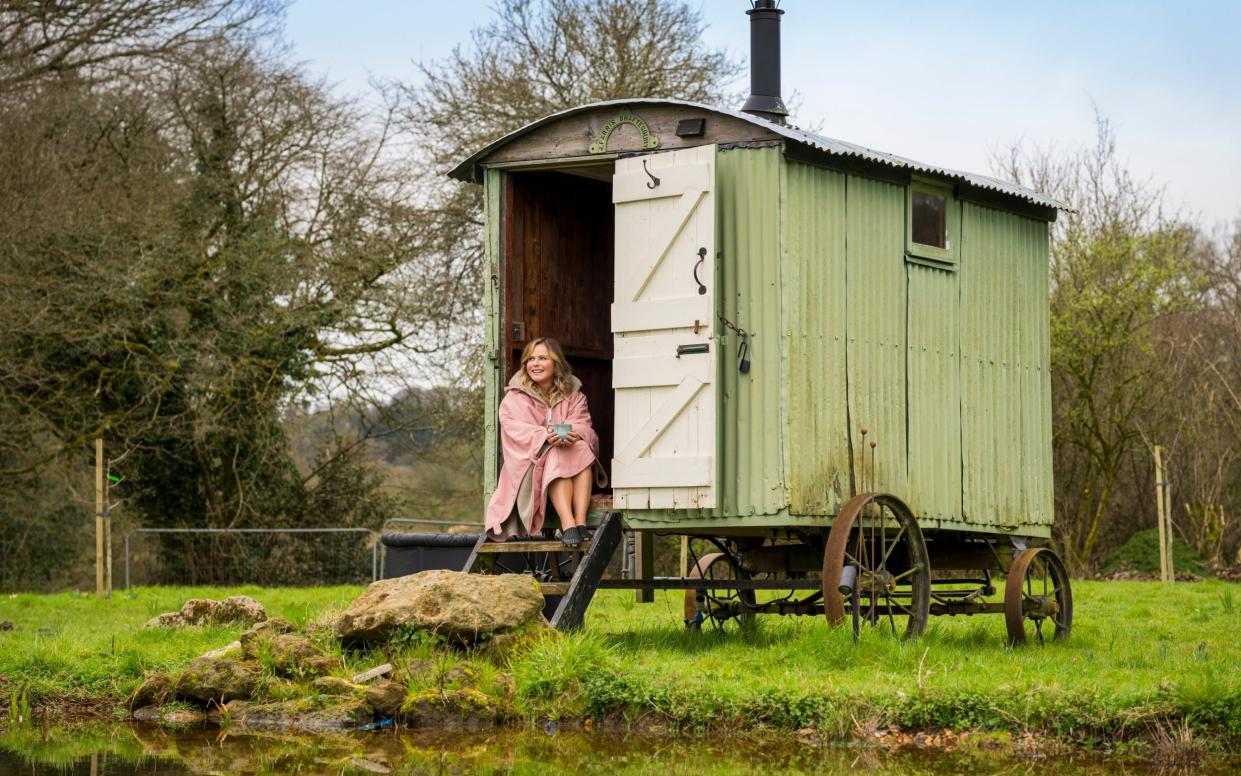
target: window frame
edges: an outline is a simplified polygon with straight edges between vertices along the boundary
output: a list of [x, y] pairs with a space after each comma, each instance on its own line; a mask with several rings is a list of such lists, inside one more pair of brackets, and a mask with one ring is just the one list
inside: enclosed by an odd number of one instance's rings
[[[958, 263], [957, 252], [959, 241], [960, 207], [952, 185], [942, 181], [913, 177], [906, 191], [905, 246], [906, 258], [917, 263], [925, 263], [941, 267], [945, 265], [954, 266]], [[913, 241], [913, 195], [916, 192], [944, 197], [945, 203], [945, 229], [946, 249]]]

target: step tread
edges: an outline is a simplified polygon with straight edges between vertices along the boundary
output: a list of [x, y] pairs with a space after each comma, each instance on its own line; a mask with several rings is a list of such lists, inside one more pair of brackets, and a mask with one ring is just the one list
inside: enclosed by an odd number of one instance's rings
[[557, 540], [549, 541], [523, 541], [501, 542], [486, 542], [478, 546], [477, 551], [481, 553], [518, 553], [541, 552], [585, 552], [589, 550], [590, 542], [584, 542], [579, 545], [571, 547]]

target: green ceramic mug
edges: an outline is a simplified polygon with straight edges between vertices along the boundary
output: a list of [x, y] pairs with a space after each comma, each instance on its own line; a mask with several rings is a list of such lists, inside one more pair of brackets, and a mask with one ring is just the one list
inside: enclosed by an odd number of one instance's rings
[[572, 429], [572, 424], [564, 423], [559, 424], [552, 424], [552, 428], [560, 440], [566, 440]]

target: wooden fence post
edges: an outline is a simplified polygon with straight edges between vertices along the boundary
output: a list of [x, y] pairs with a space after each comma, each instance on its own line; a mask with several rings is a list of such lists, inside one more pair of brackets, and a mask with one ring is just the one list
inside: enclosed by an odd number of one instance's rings
[[103, 439], [98, 437], [95, 441], [96, 465], [95, 470], [96, 556], [96, 597], [102, 597], [104, 592], [104, 513], [105, 509]]
[[1164, 491], [1165, 485], [1161, 449], [1157, 444], [1154, 448], [1156, 491], [1156, 499], [1160, 566], [1160, 577], [1162, 582], [1168, 582], [1168, 565], [1165, 516], [1165, 504]]

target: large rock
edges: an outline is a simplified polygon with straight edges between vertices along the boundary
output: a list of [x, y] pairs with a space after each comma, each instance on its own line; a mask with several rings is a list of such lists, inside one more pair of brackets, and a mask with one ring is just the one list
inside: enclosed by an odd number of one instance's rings
[[232, 700], [249, 698], [253, 693], [260, 679], [260, 672], [255, 665], [227, 659], [217, 659], [200, 657], [187, 664], [178, 675], [175, 684], [175, 691], [178, 696], [202, 702], [225, 703]]
[[412, 575], [374, 582], [341, 614], [334, 624], [335, 635], [347, 642], [384, 642], [396, 628], [407, 625], [432, 632], [458, 642], [474, 642], [480, 635], [512, 630], [525, 623], [541, 618], [545, 599], [531, 576], [516, 574], [487, 575], [441, 570], [431, 570]]
[[197, 627], [209, 624], [228, 625], [248, 625], [268, 619], [265, 611], [261, 603], [248, 596], [233, 596], [221, 601], [209, 599], [189, 599], [178, 612], [164, 613], [148, 621], [144, 627]]

